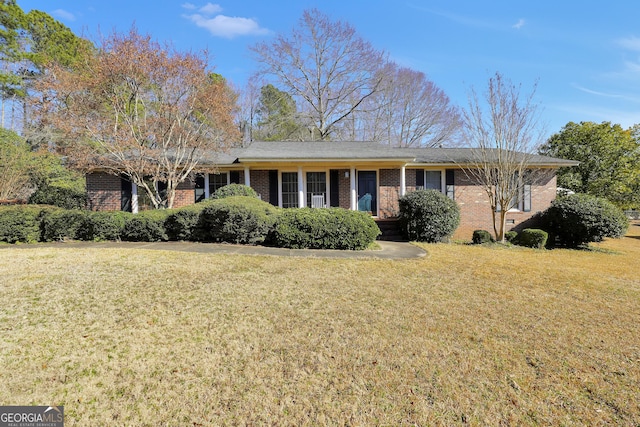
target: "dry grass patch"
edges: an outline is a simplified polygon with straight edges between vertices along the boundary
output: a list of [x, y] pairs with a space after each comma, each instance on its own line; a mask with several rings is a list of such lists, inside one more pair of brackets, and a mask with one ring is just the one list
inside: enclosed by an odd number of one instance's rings
[[83, 250], [29, 247], [0, 249], [0, 276], [3, 305], [0, 315], [0, 382], [0, 401], [4, 404], [64, 404], [67, 425], [412, 425], [557, 425], [640, 424], [640, 363], [640, 267], [640, 227], [633, 226], [628, 238], [604, 242], [595, 251], [539, 250], [440, 244], [426, 246], [429, 257], [406, 261], [320, 259], [203, 254], [137, 250]]

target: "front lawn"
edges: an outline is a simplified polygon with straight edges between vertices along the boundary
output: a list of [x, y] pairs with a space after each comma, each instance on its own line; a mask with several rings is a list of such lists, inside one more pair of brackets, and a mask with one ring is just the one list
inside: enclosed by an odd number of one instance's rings
[[512, 247], [447, 244], [423, 245], [430, 252], [425, 258], [402, 261], [268, 257], [137, 250], [44, 248], [36, 245], [0, 248], [0, 334], [0, 402], [4, 405], [65, 405], [65, 426], [140, 425], [157, 426], [268, 425], [639, 425], [640, 417], [640, 227], [633, 224], [627, 237], [592, 246], [590, 251], [557, 250], [549, 251]]

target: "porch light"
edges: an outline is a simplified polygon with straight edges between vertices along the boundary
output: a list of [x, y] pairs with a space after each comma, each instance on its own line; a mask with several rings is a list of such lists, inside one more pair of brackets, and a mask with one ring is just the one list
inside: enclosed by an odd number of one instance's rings
[[349, 178], [349, 173], [350, 175], [349, 171], [345, 171], [345, 178]]

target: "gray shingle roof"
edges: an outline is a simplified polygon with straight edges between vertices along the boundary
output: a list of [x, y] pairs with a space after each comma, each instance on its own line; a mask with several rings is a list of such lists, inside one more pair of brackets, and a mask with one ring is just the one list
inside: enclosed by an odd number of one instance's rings
[[[473, 148], [396, 148], [377, 143], [365, 142], [326, 142], [322, 141], [304, 142], [264, 142], [256, 141], [243, 148], [234, 148], [230, 152], [219, 155], [215, 164], [222, 165], [229, 165], [233, 163], [278, 161], [350, 161], [377, 160], [396, 161], [406, 163], [442, 165], [453, 164], [468, 164], [478, 158]], [[532, 165], [557, 167], [564, 166], [576, 166], [578, 162], [533, 154], [527, 162]]]

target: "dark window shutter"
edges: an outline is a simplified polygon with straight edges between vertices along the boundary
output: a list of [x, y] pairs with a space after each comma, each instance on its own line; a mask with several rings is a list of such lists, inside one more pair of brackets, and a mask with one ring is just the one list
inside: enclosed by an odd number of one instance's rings
[[424, 188], [425, 184], [425, 174], [423, 169], [417, 169], [416, 172], [416, 187], [419, 188]]
[[121, 211], [132, 212], [132, 183], [128, 180], [124, 178], [121, 178]]
[[268, 176], [269, 178], [269, 203], [275, 206], [278, 206], [278, 170], [269, 170]]
[[331, 169], [330, 172], [330, 188], [329, 203], [330, 207], [340, 207], [339, 198], [339, 188], [340, 174], [340, 170]]
[[195, 191], [194, 189], [195, 197], [195, 202], [197, 203], [202, 201], [205, 200], [205, 177], [202, 175], [197, 175], [195, 179]]
[[455, 200], [455, 170], [453, 169], [447, 169], [446, 172], [445, 180], [446, 186], [446, 195], [453, 200]]
[[230, 183], [235, 184], [240, 184], [240, 172], [238, 171], [231, 171], [230, 174]]

